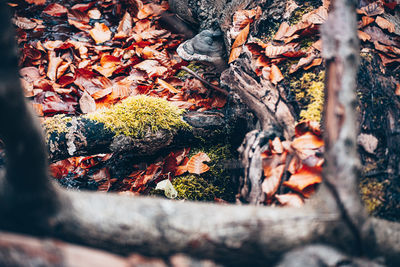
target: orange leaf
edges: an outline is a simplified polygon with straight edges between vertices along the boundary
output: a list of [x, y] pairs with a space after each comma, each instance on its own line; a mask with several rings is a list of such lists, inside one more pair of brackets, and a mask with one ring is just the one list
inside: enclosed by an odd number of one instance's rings
[[157, 82], [162, 88], [167, 89], [172, 93], [179, 93], [181, 92], [174, 87], [168, 83], [163, 80], [159, 78], [157, 78]]
[[371, 36], [366, 33], [362, 31], [359, 30], [357, 31], [359, 39], [365, 42], [366, 41], [371, 40]]
[[56, 3], [53, 3], [49, 5], [44, 9], [43, 13], [45, 13], [51, 16], [62, 16], [62, 15], [67, 13], [68, 11], [65, 7], [61, 5]]
[[292, 175], [288, 181], [283, 182], [283, 185], [288, 187], [295, 191], [302, 193], [302, 192], [306, 187], [317, 184], [322, 182], [322, 180], [321, 173], [315, 170], [303, 165], [303, 166], [299, 171]]
[[362, 19], [362, 27], [364, 27], [370, 24], [375, 21], [375, 19], [367, 16], [363, 16]]
[[96, 104], [93, 98], [85, 91], [81, 98], [80, 98], [79, 102], [81, 111], [86, 114], [92, 112], [96, 110]]
[[396, 85], [395, 94], [398, 96], [400, 96], [400, 83], [397, 83]]
[[209, 166], [208, 166], [203, 163], [204, 161], [207, 162], [211, 161], [211, 160], [206, 153], [202, 152], [199, 152], [199, 153], [195, 155], [188, 161], [187, 165], [187, 169], [189, 173], [200, 174], [205, 172], [209, 170]]
[[304, 70], [307, 70], [315, 66], [317, 66], [321, 65], [322, 61], [322, 58], [317, 58], [313, 60], [311, 64], [305, 67], [304, 66]]
[[235, 60], [239, 57], [242, 49], [241, 47], [235, 47], [237, 48], [232, 48], [231, 53], [229, 58], [228, 63], [229, 64]]
[[271, 82], [275, 85], [279, 82], [284, 78], [280, 70], [277, 66], [273, 64], [271, 67], [270, 77], [269, 77]]
[[249, 33], [250, 25], [249, 23], [238, 35], [235, 41], [232, 46], [232, 48], [235, 48], [243, 45], [246, 41]]
[[381, 17], [382, 16], [377, 16], [375, 21], [378, 26], [383, 29], [387, 29], [390, 33], [393, 33], [395, 30], [395, 25], [387, 20]]
[[299, 151], [303, 150], [318, 149], [324, 145], [324, 144], [323, 140], [310, 132], [308, 132], [303, 135], [294, 139], [291, 145], [294, 149]]
[[303, 206], [304, 202], [303, 198], [298, 194], [294, 193], [286, 193], [288, 194], [279, 195], [275, 195], [275, 197], [278, 201], [278, 202], [284, 206], [295, 207], [299, 207]]
[[90, 34], [93, 39], [95, 40], [96, 44], [102, 43], [107, 41], [111, 39], [111, 34], [112, 34], [108, 27], [103, 23], [97, 23], [96, 21], [94, 28], [89, 31]]
[[282, 164], [275, 168], [271, 170], [271, 172], [269, 176], [264, 178], [264, 180], [262, 184], [262, 188], [263, 192], [267, 195], [267, 198], [270, 198], [275, 194], [279, 187], [282, 175], [284, 171], [285, 165]]
[[44, 5], [46, 2], [46, 0], [26, 0], [24, 1], [30, 4], [39, 5]]

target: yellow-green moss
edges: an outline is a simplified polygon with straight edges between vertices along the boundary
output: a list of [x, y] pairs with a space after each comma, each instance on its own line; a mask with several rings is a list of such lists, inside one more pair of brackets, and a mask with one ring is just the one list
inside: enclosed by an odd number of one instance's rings
[[304, 4], [300, 6], [290, 15], [289, 22], [290, 25], [294, 25], [300, 22], [302, 18], [303, 15], [314, 10], [315, 8], [307, 3]]
[[178, 199], [195, 200], [209, 201], [213, 201], [218, 191], [216, 187], [209, 183], [204, 179], [198, 176], [192, 175], [187, 175], [185, 176], [177, 177], [172, 181], [173, 187], [177, 190], [178, 194]]
[[301, 120], [307, 120], [320, 121], [323, 109], [324, 97], [324, 78], [326, 72], [322, 71], [317, 74], [310, 72], [305, 73], [299, 80], [293, 79], [290, 84], [291, 90], [295, 93], [296, 99], [300, 104], [302, 108], [300, 115]]
[[56, 133], [60, 134], [62, 133], [66, 133], [68, 130], [67, 124], [71, 122], [72, 118], [63, 114], [59, 114], [52, 117], [47, 118], [42, 124], [46, 134], [46, 140], [49, 140], [51, 133]]
[[[201, 69], [203, 68], [198, 64], [200, 63], [192, 62], [190, 64], [186, 66], [189, 69], [193, 71], [197, 72]], [[190, 74], [183, 70], [182, 70], [178, 72], [175, 76], [179, 78], [183, 78], [189, 75], [190, 75]]]
[[367, 179], [369, 180], [364, 180], [361, 185], [361, 195], [367, 209], [370, 214], [373, 214], [381, 208], [383, 204], [383, 199], [385, 188], [385, 187], [382, 183], [372, 180]]
[[221, 198], [227, 201], [234, 201], [237, 188], [232, 177], [232, 170], [238, 166], [234, 166], [237, 162], [237, 157], [233, 155], [231, 147], [229, 144], [220, 144], [216, 145], [212, 145], [194, 148], [191, 149], [189, 157], [198, 153], [199, 152], [204, 152], [209, 156], [211, 160], [206, 164], [211, 168], [206, 172], [201, 174], [200, 177], [202, 178], [217, 189], [216, 193], [216, 197]]
[[162, 129], [174, 132], [180, 129], [189, 127], [187, 123], [182, 120], [181, 115], [183, 114], [184, 110], [178, 108], [170, 103], [166, 100], [159, 98], [140, 95], [130, 97], [108, 109], [102, 109], [86, 115], [83, 117], [102, 123], [104, 123], [105, 127], [112, 131], [117, 135], [123, 135], [135, 137], [143, 137], [146, 133], [150, 132], [154, 133]]

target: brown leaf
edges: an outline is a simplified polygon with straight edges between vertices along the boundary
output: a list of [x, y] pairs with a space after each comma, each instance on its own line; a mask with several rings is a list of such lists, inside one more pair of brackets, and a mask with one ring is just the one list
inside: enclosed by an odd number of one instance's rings
[[304, 201], [302, 197], [298, 194], [294, 193], [286, 193], [288, 194], [279, 195], [275, 195], [275, 197], [281, 205], [290, 207], [294, 207], [298, 208], [303, 206], [304, 205]]
[[360, 26], [364, 27], [370, 24], [375, 21], [375, 19], [367, 16], [363, 16], [362, 19], [362, 25]]
[[400, 96], [400, 83], [397, 83], [396, 85], [395, 94], [398, 96]]
[[371, 40], [371, 36], [366, 33], [362, 31], [358, 30], [357, 32], [358, 34], [358, 38], [364, 42]]
[[328, 10], [323, 6], [319, 7], [319, 8], [308, 13], [303, 15], [302, 20], [302, 22], [313, 24], [322, 24], [327, 20], [328, 16]]
[[310, 132], [308, 132], [296, 138], [295, 138], [291, 144], [292, 148], [299, 151], [304, 150], [313, 150], [321, 148], [324, 144], [323, 139], [315, 135]]
[[62, 58], [58, 57], [55, 56], [55, 52], [53, 50], [50, 54], [49, 52], [49, 62], [47, 74], [50, 80], [55, 81], [57, 78], [57, 70], [63, 61]]
[[309, 65], [305, 67], [304, 66], [304, 70], [307, 70], [315, 66], [317, 66], [321, 65], [322, 61], [322, 58], [317, 58], [313, 60], [310, 65]]
[[376, 2], [374, 2], [370, 4], [359, 9], [357, 9], [357, 13], [359, 14], [363, 14], [367, 16], [371, 16], [371, 17], [379, 15], [384, 13], [384, 8]]
[[305, 166], [303, 164], [303, 166], [299, 171], [292, 175], [288, 181], [283, 182], [283, 185], [288, 187], [295, 191], [302, 193], [303, 190], [308, 187], [322, 182], [322, 180], [321, 173]]
[[270, 43], [266, 46], [265, 51], [265, 55], [270, 58], [275, 58], [281, 55], [290, 51], [294, 51], [295, 46], [292, 44], [285, 45], [281, 46], [275, 46]]
[[249, 33], [250, 25], [249, 23], [243, 30], [241, 30], [234, 42], [232, 46], [232, 48], [234, 48], [242, 46], [246, 41]]
[[272, 83], [272, 84], [277, 85], [280, 81], [284, 79], [284, 78], [280, 70], [277, 66], [273, 64], [271, 67], [270, 77], [269, 78]]
[[30, 4], [39, 5], [44, 5], [46, 2], [46, 0], [26, 0], [24, 1]]
[[82, 112], [84, 114], [92, 112], [96, 110], [96, 104], [94, 99], [85, 91], [79, 101], [80, 108]]
[[95, 40], [96, 44], [102, 43], [107, 41], [111, 39], [111, 34], [112, 34], [108, 27], [103, 23], [97, 23], [96, 21], [94, 28], [89, 31], [90, 34], [93, 39]]
[[209, 170], [209, 166], [208, 166], [202, 162], [207, 162], [211, 161], [211, 160], [206, 153], [202, 152], [199, 152], [190, 159], [187, 164], [187, 169], [189, 173], [200, 174], [208, 171]]
[[235, 60], [240, 56], [242, 49], [242, 47], [234, 47], [236, 48], [232, 48], [231, 53], [229, 58], [228, 63], [229, 64]]
[[97, 20], [101, 18], [101, 12], [97, 9], [92, 9], [88, 11], [88, 17], [91, 19], [93, 19]]
[[159, 78], [157, 78], [157, 83], [163, 88], [168, 90], [172, 93], [179, 93], [181, 92], [174, 87], [168, 83], [163, 80]]
[[271, 170], [270, 175], [264, 178], [264, 180], [261, 186], [263, 191], [267, 196], [268, 199], [272, 197], [275, 194], [279, 187], [282, 175], [284, 171], [285, 165], [282, 164], [275, 168]]
[[132, 23], [132, 19], [131, 15], [127, 12], [126, 12], [119, 24], [116, 35], [115, 34], [114, 38], [124, 38], [128, 37], [132, 29], [133, 24]]
[[290, 26], [289, 25], [287, 22], [283, 22], [280, 26], [273, 39], [279, 41], [283, 40], [284, 37]]
[[53, 3], [49, 5], [43, 10], [43, 13], [45, 13], [51, 16], [61, 16], [67, 13], [68, 11], [65, 7], [61, 5], [56, 3]]
[[395, 30], [395, 25], [387, 20], [381, 17], [382, 16], [377, 16], [375, 21], [378, 26], [382, 29], [386, 29], [391, 33], [393, 33]]
[[168, 69], [163, 66], [161, 66], [159, 62], [155, 60], [145, 60], [140, 63], [135, 65], [134, 68], [145, 71], [149, 76], [150, 77], [161, 77], [165, 74], [167, 73]]
[[26, 30], [30, 30], [36, 28], [37, 25], [39, 25], [35, 22], [27, 18], [23, 17], [15, 17], [17, 18], [13, 18], [12, 21], [18, 28]]

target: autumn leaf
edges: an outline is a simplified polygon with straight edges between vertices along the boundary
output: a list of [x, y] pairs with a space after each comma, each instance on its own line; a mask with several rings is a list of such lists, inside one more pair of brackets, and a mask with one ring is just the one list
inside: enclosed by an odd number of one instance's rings
[[287, 22], [283, 22], [280, 26], [273, 39], [279, 41], [283, 40], [284, 37], [290, 26], [289, 25]]
[[276, 85], [284, 78], [280, 70], [277, 66], [273, 64], [271, 67], [270, 77], [269, 77], [272, 84]]
[[111, 34], [112, 34], [108, 27], [103, 23], [97, 23], [96, 21], [94, 28], [89, 31], [90, 34], [93, 39], [95, 40], [96, 44], [103, 43], [111, 39]]
[[275, 197], [282, 206], [294, 207], [298, 208], [303, 206], [304, 205], [304, 201], [302, 197], [299, 195], [295, 193], [286, 193], [288, 194], [279, 195], [275, 195]]
[[359, 9], [357, 9], [357, 13], [359, 14], [363, 14], [367, 16], [373, 17], [384, 13], [384, 8], [376, 2], [374, 2], [370, 4]]
[[172, 93], [179, 93], [181, 92], [174, 87], [168, 83], [163, 80], [159, 78], [157, 78], [157, 83], [163, 88], [168, 90]]
[[322, 182], [322, 180], [321, 173], [305, 166], [303, 166], [299, 171], [292, 175], [288, 181], [283, 182], [283, 185], [288, 187], [295, 191], [302, 193], [303, 190], [308, 187]]
[[371, 40], [371, 36], [366, 33], [362, 31], [358, 30], [357, 32], [358, 36], [359, 39], [365, 42], [366, 41], [367, 41]]
[[237, 59], [239, 56], [241, 51], [241, 47], [246, 41], [249, 33], [250, 25], [249, 23], [243, 30], [241, 30], [237, 37], [232, 46], [232, 50], [230, 55], [228, 63], [230, 63]]
[[85, 91], [79, 101], [80, 108], [82, 112], [84, 114], [92, 112], [96, 110], [96, 104], [94, 99]]
[[51, 16], [61, 16], [67, 13], [68, 11], [65, 7], [61, 5], [56, 3], [53, 3], [49, 5], [43, 10], [43, 13], [45, 13]]
[[269, 175], [265, 177], [263, 182], [262, 183], [261, 187], [263, 191], [267, 196], [267, 198], [270, 198], [275, 194], [279, 187], [284, 170], [285, 166], [284, 165], [280, 165], [275, 168], [271, 170]]
[[309, 149], [318, 149], [324, 145], [324, 143], [322, 139], [313, 134], [309, 132], [306, 133], [294, 139], [291, 145], [294, 149], [299, 151]]
[[211, 160], [206, 153], [202, 152], [200, 152], [195, 155], [191, 157], [187, 164], [187, 170], [189, 173], [200, 174], [208, 171], [209, 170], [209, 166], [208, 166], [202, 162], [207, 162], [211, 161]]
[[44, 5], [46, 2], [46, 0], [26, 0], [24, 1], [30, 4], [39, 5]]
[[376, 24], [382, 29], [386, 29], [387, 30], [391, 33], [393, 33], [395, 30], [395, 25], [387, 20], [381, 17], [382, 16], [377, 16], [375, 20]]

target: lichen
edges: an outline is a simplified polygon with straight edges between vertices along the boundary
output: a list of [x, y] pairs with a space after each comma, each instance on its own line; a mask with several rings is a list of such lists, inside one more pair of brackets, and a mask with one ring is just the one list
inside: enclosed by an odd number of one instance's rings
[[367, 209], [369, 213], [375, 215], [373, 214], [377, 213], [382, 206], [384, 201], [383, 196], [384, 196], [385, 188], [384, 184], [380, 182], [378, 182], [372, 179], [365, 179], [361, 184], [361, 195]]
[[42, 124], [46, 134], [46, 137], [45, 135], [47, 141], [49, 140], [52, 133], [63, 134], [61, 133], [66, 133], [68, 130], [68, 125], [72, 120], [72, 118], [63, 114], [59, 114], [52, 117], [46, 118]]
[[185, 176], [177, 177], [172, 181], [173, 187], [177, 190], [178, 194], [178, 199], [209, 201], [213, 201], [218, 191], [216, 187], [209, 183], [204, 179], [198, 176], [192, 175], [187, 175]]
[[132, 96], [126, 99], [110, 108], [97, 110], [97, 111], [84, 115], [84, 117], [100, 123], [103, 123], [105, 127], [113, 132], [117, 135], [124, 135], [139, 138], [150, 132], [154, 133], [160, 130], [166, 130], [171, 132], [190, 127], [187, 123], [183, 121], [181, 116], [184, 112], [184, 110], [178, 108], [167, 101], [161, 98], [139, 95], [137, 96]]
[[317, 74], [310, 72], [305, 73], [300, 79], [293, 79], [290, 84], [290, 88], [295, 94], [296, 100], [300, 104], [301, 108], [300, 116], [301, 120], [307, 120], [320, 121], [322, 115], [324, 99], [324, 78], [326, 72], [322, 71]]

